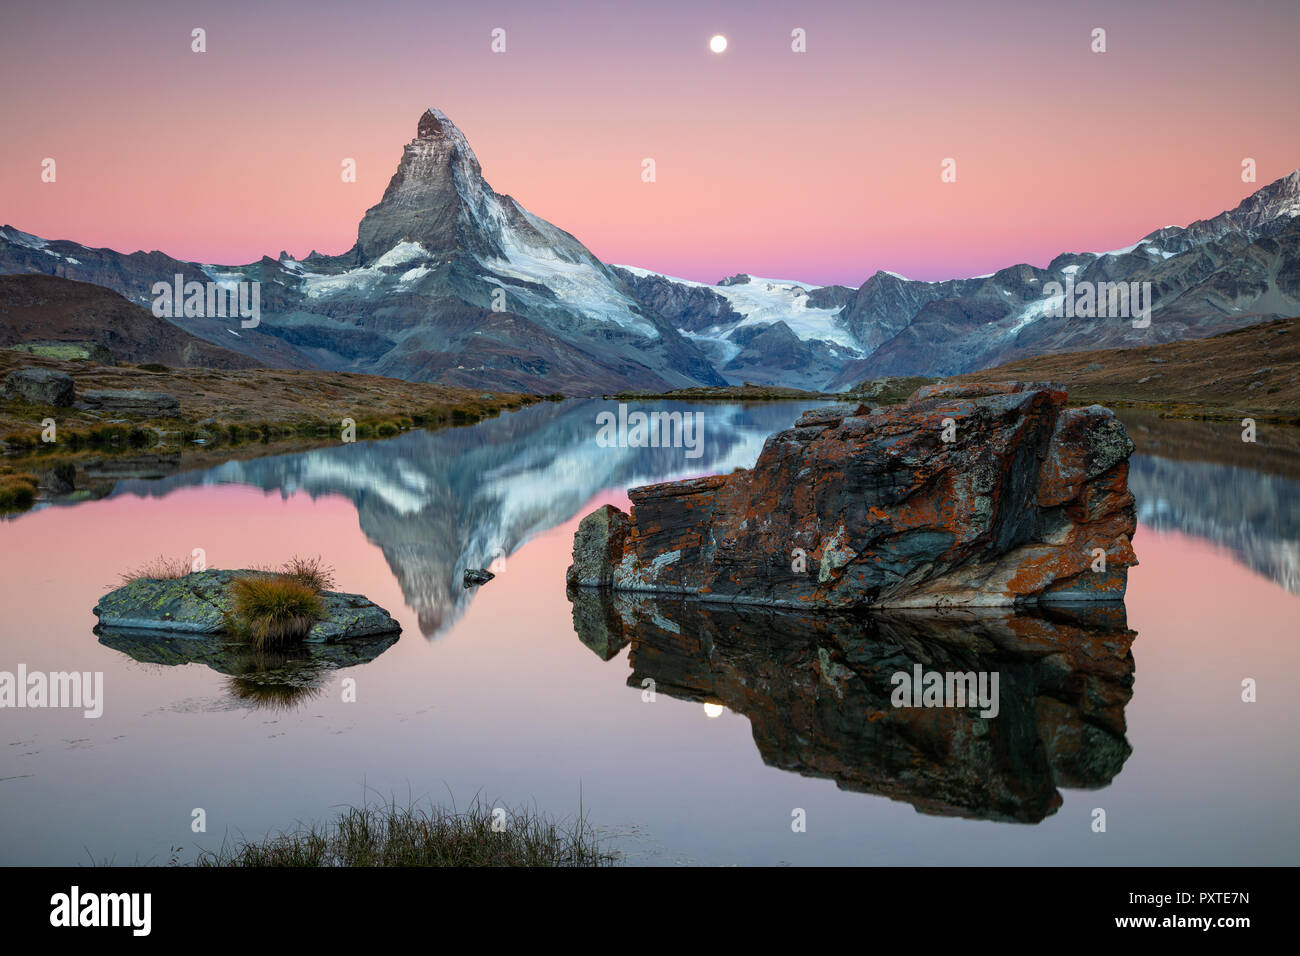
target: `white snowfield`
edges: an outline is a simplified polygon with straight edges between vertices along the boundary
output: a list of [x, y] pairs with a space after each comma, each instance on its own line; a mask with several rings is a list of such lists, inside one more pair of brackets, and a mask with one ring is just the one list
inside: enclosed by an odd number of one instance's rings
[[695, 340], [711, 340], [719, 343], [728, 361], [741, 351], [740, 347], [725, 338], [737, 329], [748, 326], [766, 325], [782, 320], [800, 340], [805, 341], [820, 340], [856, 356], [862, 355], [861, 346], [835, 317], [840, 308], [810, 308], [807, 303], [808, 292], [822, 287], [793, 280], [750, 277], [748, 282], [734, 285], [715, 285], [683, 279], [628, 265], [616, 266], [640, 277], [659, 277], [683, 286], [708, 289], [726, 298], [741, 319], [698, 331], [684, 334]]
[[[302, 280], [302, 291], [310, 298], [324, 298], [341, 294], [366, 294], [387, 279], [393, 278], [397, 270], [410, 263], [429, 260], [429, 253], [417, 242], [402, 242], [378, 258], [369, 266], [354, 268], [337, 274], [310, 272], [304, 263], [290, 258], [280, 260], [280, 264], [286, 271]], [[221, 287], [232, 287], [248, 278], [243, 272], [211, 264], [203, 264], [200, 269]], [[414, 281], [432, 270], [418, 266], [403, 270], [397, 281], [404, 284]]]
[[[480, 261], [485, 268], [498, 277], [515, 278], [548, 287], [562, 306], [592, 320], [611, 323], [651, 339], [657, 339], [660, 333], [650, 321], [636, 312], [637, 304], [617, 289], [608, 273], [597, 261], [582, 254], [583, 250], [559, 230], [516, 205], [541, 239], [539, 243], [511, 227], [497, 197], [493, 196], [495, 203], [487, 204], [485, 211], [494, 217], [493, 230], [506, 256]], [[543, 296], [525, 287], [511, 286], [512, 293], [526, 302], [543, 308], [551, 303]]]

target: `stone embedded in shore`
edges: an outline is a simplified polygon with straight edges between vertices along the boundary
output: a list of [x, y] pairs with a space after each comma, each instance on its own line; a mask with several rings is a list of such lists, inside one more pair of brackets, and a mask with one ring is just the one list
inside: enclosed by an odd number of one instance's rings
[[73, 378], [66, 373], [40, 368], [21, 368], [10, 373], [5, 379], [0, 396], [6, 399], [23, 401], [35, 404], [60, 407], [72, 405], [75, 397], [75, 384]]
[[[209, 569], [174, 579], [139, 578], [105, 595], [94, 609], [101, 628], [137, 631], [170, 631], [190, 637], [225, 633], [229, 628], [228, 619], [234, 609], [229, 585], [237, 578], [262, 574], [258, 571]], [[326, 612], [303, 640], [307, 643], [334, 643], [400, 631], [400, 625], [382, 608], [360, 595], [324, 591], [319, 594]]]
[[683, 594], [713, 601], [793, 606], [874, 607], [1000, 606], [1122, 599], [1128, 567], [1137, 564], [1130, 542], [1136, 527], [1134, 500], [1127, 488], [1127, 460], [1135, 448], [1111, 410], [1102, 407], [1066, 408], [1064, 387], [1052, 384], [937, 384], [918, 389], [905, 404], [872, 410], [849, 406], [804, 415], [796, 427], [769, 436], [753, 470], [631, 489], [631, 515], [607, 505], [583, 519], [576, 536], [568, 582], [582, 586]]
[[89, 390], [83, 393], [82, 402], [87, 409], [114, 413], [130, 417], [174, 417], [180, 414], [179, 400], [172, 394], [132, 389], [121, 390], [105, 389], [103, 390]]

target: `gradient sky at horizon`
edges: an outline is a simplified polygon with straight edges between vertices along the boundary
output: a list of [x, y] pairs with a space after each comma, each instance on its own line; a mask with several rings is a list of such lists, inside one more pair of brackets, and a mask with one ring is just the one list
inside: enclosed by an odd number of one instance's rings
[[[132, 0], [109, 4], [50, 1], [8, 12], [0, 38], [0, 221], [40, 235], [126, 251], [155, 249], [200, 262], [243, 263], [270, 254], [342, 253], [352, 246], [363, 211], [378, 201], [425, 106], [438, 106], [467, 134], [490, 185], [579, 238], [602, 259], [708, 282], [736, 272], [856, 286], [879, 268], [927, 280], [983, 274], [1020, 261], [1043, 266], [1061, 251], [1101, 251], [1128, 245], [1155, 228], [1212, 216], [1300, 165], [1300, 2], [1099, 0], [1067, 7], [1029, 2], [966, 4], [664, 0], [636, 6], [587, 0], [446, 4], [403, 0], [170, 4]], [[1092, 28], [1107, 29], [1108, 53], [1090, 52]], [[807, 54], [790, 52], [792, 28], [807, 30]], [[207, 30], [207, 53], [190, 52], [190, 30]], [[490, 52], [492, 28], [507, 30], [507, 53]], [[39, 181], [44, 157], [57, 160], [57, 183]], [[957, 160], [957, 183], [939, 181], [944, 157]], [[1258, 161], [1257, 183], [1241, 182], [1242, 158]], [[344, 157], [357, 160], [358, 182], [340, 181]], [[657, 161], [657, 182], [640, 181], [644, 156]], [[713, 33], [729, 37], [726, 54], [708, 52]]]

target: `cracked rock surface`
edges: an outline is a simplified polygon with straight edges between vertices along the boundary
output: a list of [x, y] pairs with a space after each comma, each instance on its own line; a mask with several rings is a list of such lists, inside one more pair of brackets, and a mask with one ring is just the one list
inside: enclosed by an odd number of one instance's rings
[[682, 594], [712, 601], [800, 607], [975, 607], [1121, 600], [1129, 567], [1138, 563], [1130, 543], [1136, 527], [1135, 504], [1127, 486], [1128, 458], [1135, 449], [1121, 422], [1105, 407], [1066, 408], [1066, 391], [1058, 384], [1004, 383], [926, 385], [899, 406], [840, 406], [804, 415], [794, 427], [769, 436], [753, 470], [633, 488], [629, 516], [608, 505], [585, 517], [576, 535], [570, 584], [619, 590]]

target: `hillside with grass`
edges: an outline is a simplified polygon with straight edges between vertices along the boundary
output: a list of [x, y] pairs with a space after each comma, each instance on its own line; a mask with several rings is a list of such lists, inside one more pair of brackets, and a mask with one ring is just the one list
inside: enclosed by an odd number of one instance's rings
[[1071, 402], [1148, 406], [1176, 417], [1238, 418], [1248, 416], [1258, 420], [1287, 421], [1300, 425], [1300, 319], [1291, 318], [1265, 322], [1206, 338], [1139, 347], [1072, 352], [1026, 359], [948, 379], [952, 381], [1036, 380], [1061, 382], [1068, 388]]

